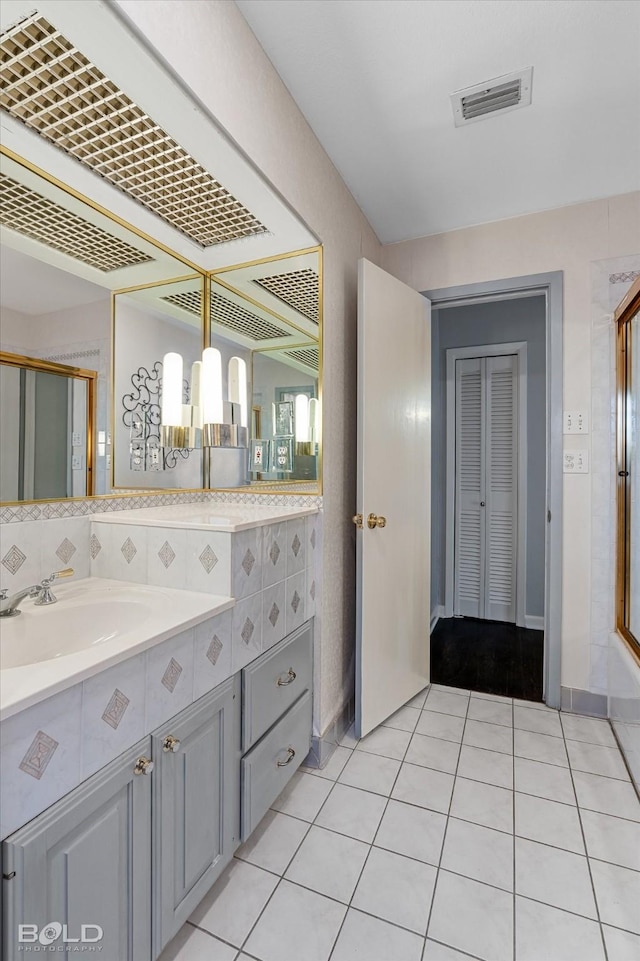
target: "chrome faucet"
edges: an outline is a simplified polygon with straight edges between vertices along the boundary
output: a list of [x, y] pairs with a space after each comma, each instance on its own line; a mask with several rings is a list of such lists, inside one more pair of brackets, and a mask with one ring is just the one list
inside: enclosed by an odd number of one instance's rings
[[51, 590], [51, 585], [55, 579], [74, 575], [72, 567], [52, 573], [39, 584], [35, 584], [8, 597], [8, 589], [0, 590], [0, 617], [9, 617], [16, 616], [21, 613], [18, 605], [27, 597], [36, 597], [35, 606], [45, 606], [56, 603], [57, 599]]

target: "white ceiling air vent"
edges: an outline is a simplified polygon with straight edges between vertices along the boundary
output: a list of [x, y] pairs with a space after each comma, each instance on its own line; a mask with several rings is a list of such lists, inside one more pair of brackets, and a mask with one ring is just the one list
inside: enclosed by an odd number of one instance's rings
[[511, 111], [531, 104], [533, 66], [517, 72], [490, 80], [455, 92], [451, 97], [456, 127], [480, 120], [494, 113]]
[[266, 290], [316, 324], [319, 319], [319, 278], [317, 273], [309, 267], [299, 270], [257, 278], [253, 281]]
[[152, 261], [152, 257], [34, 191], [3, 173], [0, 176], [0, 225], [32, 239], [103, 272], [107, 272]]
[[270, 340], [284, 338], [290, 335], [290, 331], [281, 328], [217, 293], [211, 291], [211, 321], [236, 332], [254, 341]]
[[305, 347], [284, 351], [286, 355], [315, 371], [319, 370], [319, 349], [316, 347]]
[[265, 233], [266, 229], [257, 218], [79, 50], [41, 15], [34, 13], [0, 35], [1, 106], [10, 114], [139, 202], [203, 248], [229, 241]]

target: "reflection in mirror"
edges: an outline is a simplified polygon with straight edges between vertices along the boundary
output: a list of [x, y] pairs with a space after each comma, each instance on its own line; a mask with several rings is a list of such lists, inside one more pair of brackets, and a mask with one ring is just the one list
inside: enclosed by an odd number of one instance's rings
[[627, 509], [628, 520], [629, 568], [630, 581], [629, 590], [629, 608], [628, 627], [634, 637], [640, 641], [640, 311], [636, 311], [629, 323], [628, 375], [627, 386], [628, 422], [627, 429], [627, 469], [629, 473], [628, 482], [629, 489]]
[[202, 487], [202, 426], [199, 413], [202, 376], [202, 348], [203, 332], [200, 309], [203, 298], [204, 278], [198, 274], [181, 280], [116, 294], [114, 298], [113, 336], [114, 352], [113, 377], [114, 469], [113, 488], [193, 489]]
[[0, 355], [0, 486], [3, 501], [17, 501], [87, 496], [93, 494], [94, 436], [94, 407], [97, 372], [39, 360], [2, 351]]
[[[89, 453], [86, 441], [74, 443], [85, 429], [75, 425], [63, 396], [62, 377], [24, 377], [23, 403], [28, 410], [27, 397], [39, 397], [28, 416], [34, 418], [33, 431], [25, 441], [19, 463], [0, 475], [0, 500], [4, 502], [110, 493], [111, 485], [110, 369], [111, 365], [111, 295], [114, 290], [178, 278], [189, 271], [183, 262], [144, 238], [17, 159], [3, 148], [0, 160], [0, 222], [2, 229], [0, 252], [0, 350], [39, 361], [92, 371], [96, 373], [95, 440], [93, 480], [85, 476]], [[5, 388], [19, 375], [3, 370], [2, 427], [20, 444], [20, 414], [5, 405]], [[51, 469], [47, 484], [42, 484], [41, 472], [30, 478], [28, 445], [33, 446], [35, 460], [45, 457]], [[63, 462], [66, 466], [71, 457], [71, 477], [62, 482]], [[49, 385], [49, 399], [45, 402], [45, 384]], [[52, 479], [55, 461], [57, 478]], [[201, 480], [189, 485], [201, 487]]]
[[247, 453], [211, 447], [210, 452], [210, 487], [249, 485], [253, 488], [302, 482], [310, 490], [318, 490], [321, 430], [320, 386], [321, 302], [321, 247], [277, 258], [219, 271], [212, 275], [210, 314], [211, 345], [221, 351], [223, 373], [233, 355], [246, 359], [247, 373], [246, 403], [251, 412]]

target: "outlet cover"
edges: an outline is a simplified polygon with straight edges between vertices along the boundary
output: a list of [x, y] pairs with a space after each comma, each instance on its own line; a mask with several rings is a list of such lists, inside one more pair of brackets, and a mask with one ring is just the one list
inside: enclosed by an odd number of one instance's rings
[[565, 450], [563, 460], [563, 472], [576, 474], [581, 473], [585, 474], [589, 472], [589, 457], [588, 450]]
[[72, 434], [72, 447], [78, 447], [82, 445], [82, 436], [80, 432], [74, 431]]
[[588, 412], [584, 411], [564, 411], [564, 426], [563, 430], [564, 434], [585, 434], [589, 432]]

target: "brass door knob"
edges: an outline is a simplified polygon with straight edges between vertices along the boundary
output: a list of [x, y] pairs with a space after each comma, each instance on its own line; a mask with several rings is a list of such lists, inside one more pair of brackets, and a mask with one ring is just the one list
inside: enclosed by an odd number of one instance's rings
[[352, 517], [352, 521], [358, 529], [363, 529], [363, 516], [360, 512]]
[[384, 528], [387, 522], [385, 517], [381, 515], [375, 515], [374, 513], [370, 513], [367, 518], [367, 526], [372, 530], [376, 528]]
[[149, 758], [142, 756], [137, 761], [134, 767], [134, 774], [139, 775], [148, 775], [152, 773], [154, 766], [154, 762]]
[[179, 739], [171, 735], [167, 735], [163, 741], [163, 751], [169, 753], [175, 753], [179, 750], [181, 741]]

